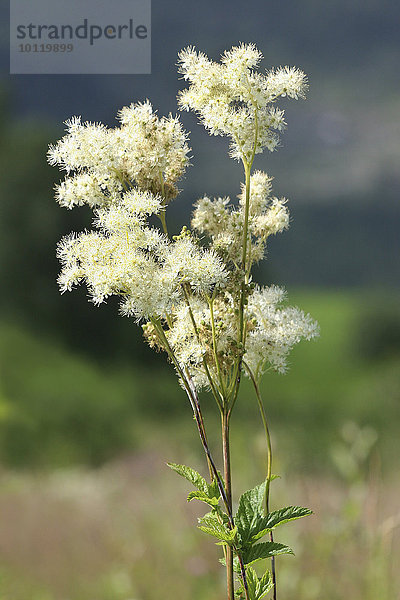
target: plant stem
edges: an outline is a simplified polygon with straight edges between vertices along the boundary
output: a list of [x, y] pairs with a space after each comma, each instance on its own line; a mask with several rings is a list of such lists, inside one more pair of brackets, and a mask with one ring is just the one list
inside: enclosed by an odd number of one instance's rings
[[187, 369], [183, 372], [166, 336], [160, 321], [156, 319], [151, 320], [167, 353], [175, 367], [179, 376], [181, 379], [190, 402], [202, 444], [211, 470], [218, 484], [218, 488], [228, 514], [229, 525], [232, 530], [234, 526], [232, 512], [232, 508], [227, 499], [225, 488], [214, 462], [208, 445], [206, 433], [197, 392], [190, 375]]
[[[269, 511], [270, 484], [272, 473], [272, 447], [270, 434], [268, 424], [260, 390], [256, 379], [253, 373], [247, 364], [243, 360], [243, 364], [249, 374], [253, 384], [255, 391], [264, 428], [267, 444], [267, 479], [265, 496], [266, 512], [268, 515]], [[277, 600], [276, 570], [275, 559], [274, 555], [271, 559], [271, 564], [273, 587], [273, 600]], [[273, 534], [271, 530], [269, 535], [271, 543], [273, 540]]]
[[[215, 400], [221, 413], [222, 411], [222, 402], [221, 404], [222, 397], [221, 395], [221, 400], [219, 396], [210, 372], [206, 358], [203, 356], [202, 362]], [[190, 317], [197, 340], [200, 346], [201, 344], [200, 337], [197, 325], [191, 308], [189, 296], [186, 288], [185, 284], [182, 284], [182, 287], [185, 299], [189, 312]]]
[[232, 509], [228, 502], [224, 484], [221, 480], [221, 477], [215, 465], [208, 444], [199, 402], [196, 389], [188, 372], [186, 369], [186, 380], [188, 384], [187, 388], [185, 387], [194, 415], [203, 447], [204, 450], [217, 482], [220, 494], [228, 514], [229, 527], [233, 530], [234, 526], [232, 513]]
[[[232, 513], [231, 472], [230, 455], [229, 432], [229, 416], [225, 409], [221, 416], [222, 434], [223, 457], [224, 471], [224, 476], [227, 499], [230, 511]], [[226, 566], [227, 588], [227, 596], [228, 600], [234, 600], [234, 584], [233, 561], [233, 553], [231, 547], [227, 546], [226, 549]]]
[[225, 395], [225, 383], [222, 374], [220, 364], [218, 359], [217, 340], [215, 328], [214, 309], [213, 302], [213, 298], [209, 298], [208, 302], [210, 310], [210, 315], [212, 331], [212, 341], [214, 358], [216, 366], [217, 372], [222, 394]]
[[[217, 482], [221, 497], [224, 503], [227, 513], [229, 526], [230, 530], [234, 528], [234, 522], [232, 510], [231, 487], [230, 461], [229, 442], [229, 413], [224, 411], [222, 425], [222, 435], [225, 440], [224, 447], [224, 465], [225, 477], [228, 477], [229, 484], [225, 487], [217, 470], [209, 449], [206, 437], [204, 424], [201, 413], [197, 393], [189, 374], [186, 370], [186, 378], [188, 385], [186, 389], [193, 411], [201, 440], [204, 450]], [[227, 580], [228, 600], [234, 600], [233, 561], [233, 555], [232, 548], [235, 549], [239, 562], [246, 600], [250, 600], [249, 595], [246, 573], [242, 557], [234, 545], [233, 548], [226, 546], [225, 550], [225, 554], [227, 569]]]
[[[225, 476], [229, 483], [225, 487], [219, 473], [212, 458], [210, 450], [208, 446], [205, 429], [197, 393], [189, 372], [186, 369], [186, 381], [188, 385], [186, 391], [191, 404], [201, 440], [209, 465], [213, 472], [218, 485], [219, 491], [227, 512], [229, 526], [230, 530], [234, 528], [234, 522], [232, 510], [231, 479], [229, 439], [229, 419], [230, 413], [224, 410], [223, 414], [222, 429], [222, 436], [225, 441], [223, 450], [224, 458], [224, 466]], [[233, 548], [226, 546], [225, 551], [225, 556], [227, 568], [227, 578], [228, 600], [234, 600], [233, 561], [233, 554], [232, 549], [235, 549], [239, 562], [246, 600], [250, 600], [249, 595], [246, 573], [242, 557], [234, 545]]]
[[168, 231], [166, 221], [165, 209], [162, 209], [159, 215], [160, 220], [162, 224], [163, 230], [166, 235], [168, 235]]
[[250, 195], [250, 183], [251, 163], [246, 162], [244, 163], [245, 175], [245, 208], [243, 232], [243, 242], [242, 263], [242, 267], [244, 274], [246, 271], [247, 246], [248, 238], [248, 225], [249, 217]]
[[[166, 221], [166, 209], [167, 201], [165, 201], [166, 203], [164, 207], [160, 212], [159, 217], [162, 224], [163, 229], [164, 233], [168, 236], [168, 231]], [[165, 184], [162, 171], [159, 168], [159, 176], [161, 187], [161, 195], [165, 200]]]

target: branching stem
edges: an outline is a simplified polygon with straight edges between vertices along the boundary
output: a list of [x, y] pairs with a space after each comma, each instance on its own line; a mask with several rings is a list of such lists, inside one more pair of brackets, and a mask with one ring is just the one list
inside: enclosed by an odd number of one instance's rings
[[[206, 358], [203, 356], [202, 362], [215, 400], [221, 413], [223, 409], [222, 398], [217, 390], [210, 372]], [[199, 332], [193, 313], [191, 306], [189, 296], [185, 284], [182, 284], [182, 287], [185, 299], [186, 304], [188, 308], [189, 313], [193, 328], [199, 345], [201, 345], [201, 342]]]
[[221, 370], [221, 367], [219, 361], [217, 343], [217, 339], [215, 326], [214, 309], [214, 297], [208, 298], [208, 302], [210, 310], [210, 317], [212, 332], [212, 342], [214, 358], [221, 390], [222, 396], [226, 398], [225, 384]]

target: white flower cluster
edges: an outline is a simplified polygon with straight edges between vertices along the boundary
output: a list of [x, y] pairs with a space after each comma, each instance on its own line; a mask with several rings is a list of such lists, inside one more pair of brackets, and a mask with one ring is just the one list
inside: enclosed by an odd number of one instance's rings
[[70, 175], [56, 189], [56, 198], [61, 205], [70, 208], [76, 205], [102, 206], [115, 200], [122, 190], [134, 185], [153, 193], [162, 195], [166, 203], [177, 195], [176, 183], [182, 176], [188, 163], [189, 148], [187, 144], [187, 136], [178, 118], [172, 116], [159, 118], [153, 111], [151, 104], [147, 101], [123, 108], [119, 113], [120, 127], [108, 128], [101, 124], [87, 122], [83, 123], [78, 116], [66, 122], [68, 134], [49, 148], [48, 159], [51, 165], [57, 165]]
[[[59, 242], [58, 253], [62, 268], [58, 281], [62, 293], [81, 283], [86, 284], [92, 303], [99, 304], [114, 294], [120, 298], [120, 313], [145, 322], [144, 333], [150, 345], [165, 349], [176, 366], [180, 378], [187, 372], [197, 388], [210, 387], [221, 395], [232, 389], [243, 359], [257, 379], [267, 365], [281, 372], [286, 370], [288, 352], [302, 339], [311, 339], [319, 333], [317, 324], [299, 309], [282, 306], [284, 291], [277, 287], [257, 288], [251, 282], [251, 266], [263, 257], [268, 237], [288, 228], [289, 214], [285, 199], [272, 196], [272, 178], [262, 171], [250, 173], [254, 154], [267, 147], [272, 151], [278, 142], [277, 132], [284, 128], [283, 112], [271, 105], [279, 97], [303, 97], [306, 86], [304, 74], [296, 69], [281, 68], [263, 75], [256, 70], [262, 57], [254, 45], [243, 44], [224, 53], [221, 63], [216, 63], [189, 47], [180, 53], [180, 70], [191, 85], [178, 97], [181, 107], [196, 110], [211, 133], [230, 136], [232, 155], [243, 160], [247, 176], [236, 206], [227, 198], [201, 198], [196, 204], [192, 221], [193, 229], [209, 238], [209, 247], [202, 247], [186, 227], [171, 240], [168, 236], [165, 215], [168, 203], [178, 192], [176, 185], [188, 163], [187, 137], [178, 119], [172, 116], [158, 118], [148, 101], [123, 108], [118, 114], [120, 126], [113, 129], [74, 118], [67, 122], [67, 134], [48, 151], [49, 162], [67, 171], [67, 178], [56, 187], [56, 200], [64, 207], [87, 205], [94, 211], [93, 230], [67, 236]], [[160, 218], [164, 233], [149, 223], [156, 215]]]
[[[225, 379], [229, 377], [237, 357], [235, 312], [232, 296], [227, 292], [214, 303], [213, 315], [215, 334], [215, 348], [213, 347], [212, 330], [212, 317], [209, 305], [199, 297], [191, 300], [191, 316], [187, 305], [182, 303], [174, 314], [174, 323], [167, 333], [168, 340], [182, 368], [188, 369], [197, 388], [209, 388], [208, 375], [204, 366], [204, 358], [213, 380], [217, 380], [217, 366], [215, 360], [215, 350], [218, 357], [220, 371]], [[284, 305], [286, 298], [285, 290], [276, 286], [261, 288], [256, 286], [249, 297], [244, 316], [246, 324], [246, 332], [244, 361], [258, 381], [267, 367], [283, 374], [288, 370], [288, 356], [293, 347], [302, 340], [311, 340], [319, 335], [318, 323], [298, 308]], [[192, 316], [197, 324], [197, 333], [193, 327]]]
[[185, 133], [177, 119], [172, 116], [157, 118], [149, 102], [124, 107], [119, 113], [121, 127], [110, 130], [101, 124], [83, 123], [77, 117], [67, 123], [67, 135], [49, 149], [49, 162], [67, 170], [68, 176], [56, 189], [56, 198], [61, 205], [70, 208], [87, 203], [94, 211], [94, 226], [96, 230], [66, 237], [59, 243], [58, 256], [63, 266], [59, 278], [60, 291], [71, 290], [75, 284], [86, 282], [92, 302], [100, 304], [113, 294], [121, 297], [121, 313], [134, 316], [137, 320], [158, 317], [165, 318], [182, 299], [182, 284], [187, 284], [193, 294], [207, 293], [225, 281], [227, 274], [220, 258], [214, 251], [201, 249], [188, 233], [172, 242], [158, 230], [148, 225], [147, 218], [152, 215], [163, 216], [168, 201], [177, 194], [175, 183], [181, 177], [188, 162], [188, 147]]
[[[61, 206], [71, 209], [75, 206], [81, 206], [86, 204], [91, 208], [98, 206], [103, 206], [108, 202], [107, 187], [104, 181], [101, 184], [95, 175], [87, 172], [83, 172], [69, 177], [56, 186], [56, 199]], [[114, 182], [109, 181], [108, 187]]]
[[246, 351], [244, 359], [256, 377], [260, 377], [266, 365], [281, 373], [285, 373], [288, 367], [287, 362], [287, 357], [293, 346], [303, 339], [310, 340], [319, 335], [319, 328], [316, 321], [296, 307], [280, 307], [286, 295], [284, 290], [276, 286], [263, 288], [256, 288], [250, 297], [247, 308], [247, 318], [250, 325], [246, 343]]
[[[193, 298], [190, 303], [190, 309], [195, 320], [197, 328], [202, 332], [202, 337], [196, 335], [188, 306], [184, 302], [179, 306], [175, 312], [173, 325], [167, 333], [167, 339], [173, 350], [182, 369], [188, 369], [191, 374], [192, 380], [197, 389], [207, 388], [209, 384], [206, 374], [203, 367], [203, 360], [207, 355], [211, 356], [209, 336], [204, 336], [204, 331], [209, 333], [210, 323], [210, 312], [208, 304], [205, 301], [198, 298]], [[210, 366], [215, 378], [215, 370]]]
[[[226, 260], [238, 265], [241, 261], [243, 240], [243, 212], [245, 204], [245, 187], [242, 183], [242, 189], [239, 199], [239, 209], [232, 206], [229, 198], [217, 198], [212, 200], [206, 196], [197, 201], [192, 221], [192, 227], [200, 233], [205, 234], [211, 238], [213, 248]], [[289, 224], [289, 214], [286, 204], [286, 198], [279, 199], [270, 196], [272, 178], [260, 171], [256, 171], [251, 175], [250, 184], [248, 242], [248, 261], [252, 263], [259, 261], [264, 255], [267, 238], [288, 228]]]
[[[197, 297], [190, 300], [190, 312], [187, 304], [183, 303], [178, 307], [174, 315], [174, 323], [167, 333], [168, 340], [182, 368], [190, 371], [194, 385], [199, 389], [209, 387], [208, 376], [204, 366], [204, 359], [206, 360], [209, 374], [216, 380], [218, 371], [215, 359], [212, 336], [212, 318], [209, 304], [203, 299]], [[216, 339], [219, 367], [225, 374], [232, 367], [235, 355], [232, 351], [232, 347], [236, 334], [233, 305], [227, 294], [224, 301], [219, 300], [213, 304], [213, 316], [216, 333]], [[192, 316], [196, 323], [197, 333], [193, 327]]]
[[280, 97], [303, 98], [307, 89], [306, 78], [303, 72], [295, 68], [284, 67], [263, 74], [256, 70], [263, 54], [252, 44], [241, 44], [222, 54], [221, 63], [216, 63], [200, 52], [196, 52], [193, 47], [188, 47], [179, 53], [180, 72], [190, 85], [179, 94], [178, 98], [181, 109], [196, 111], [204, 125], [212, 134], [231, 137], [230, 154], [234, 158], [250, 162], [255, 153], [261, 153], [265, 147], [273, 151], [279, 143], [279, 132], [285, 129], [284, 112], [272, 105]]
[[[138, 319], [165, 318], [183, 298], [182, 284], [188, 284], [193, 294], [208, 294], [213, 288], [224, 284], [227, 274], [221, 260], [213, 251], [200, 248], [189, 234], [179, 238], [174, 242], [170, 242], [165, 235], [147, 225], [145, 213], [151, 213], [151, 203], [155, 212], [160, 209], [161, 200], [154, 197], [149, 193], [136, 191], [124, 194], [120, 202], [97, 210], [94, 224], [100, 231], [84, 232], [78, 235], [72, 234], [61, 241], [58, 248], [58, 256], [63, 266], [58, 280], [62, 292], [71, 290], [75, 284], [86, 282], [93, 303], [100, 304], [113, 294], [121, 297], [121, 313]], [[135, 196], [139, 206], [132, 209], [132, 200]]]

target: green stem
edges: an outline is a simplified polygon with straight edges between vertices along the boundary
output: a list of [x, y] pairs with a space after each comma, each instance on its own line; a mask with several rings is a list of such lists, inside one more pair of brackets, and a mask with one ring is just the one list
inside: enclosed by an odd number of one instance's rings
[[230, 408], [231, 412], [238, 395], [241, 377], [241, 366], [245, 339], [244, 322], [245, 299], [246, 289], [246, 260], [247, 252], [248, 230], [250, 195], [250, 182], [251, 164], [243, 158], [243, 163], [245, 171], [245, 211], [243, 233], [243, 241], [242, 264], [243, 279], [241, 287], [239, 303], [238, 330], [238, 345], [239, 355], [235, 363], [231, 385], [229, 388], [228, 397], [233, 399]]
[[197, 392], [189, 374], [187, 371], [186, 376], [190, 391], [187, 394], [193, 410], [194, 415], [198, 428], [203, 448], [209, 461], [219, 488], [220, 495], [227, 511], [229, 527], [233, 530], [234, 524], [232, 510], [228, 502], [224, 484], [212, 458], [211, 453], [209, 449], [205, 432], [204, 421], [203, 423]]
[[[221, 416], [223, 453], [224, 475], [226, 493], [229, 510], [228, 512], [232, 513], [232, 503], [231, 480], [230, 448], [229, 437], [229, 416], [225, 410]], [[233, 559], [232, 547], [226, 546], [226, 567], [227, 589], [227, 596], [228, 600], [234, 600], [234, 582]]]
[[212, 343], [215, 363], [217, 371], [219, 382], [220, 382], [221, 392], [224, 398], [226, 398], [225, 389], [225, 383], [222, 374], [218, 358], [217, 342], [215, 326], [214, 311], [213, 298], [208, 298], [208, 302], [210, 310], [210, 316], [212, 331]]
[[214, 462], [208, 445], [205, 427], [198, 397], [197, 392], [190, 375], [188, 371], [184, 373], [170, 345], [160, 322], [158, 319], [154, 318], [151, 320], [167, 353], [174, 365], [183, 383], [193, 411], [201, 441], [210, 467], [214, 476], [217, 481], [221, 497], [227, 510], [230, 527], [233, 529], [234, 525], [231, 506], [229, 505], [226, 494], [225, 488]]
[[159, 215], [160, 220], [163, 228], [164, 233], [168, 236], [168, 231], [167, 227], [166, 218], [165, 209], [162, 209]]
[[167, 203], [165, 199], [165, 184], [163, 176], [161, 169], [159, 169], [159, 176], [161, 188], [161, 195], [164, 199], [165, 201], [165, 205], [162, 209], [159, 215], [160, 221], [161, 221], [164, 233], [168, 236], [168, 232], [166, 220], [166, 205]]
[[161, 323], [158, 319], [152, 318], [151, 321], [157, 332], [159, 336], [160, 340], [164, 346], [165, 350], [175, 367], [180, 378], [181, 378], [186, 390], [190, 393], [190, 388], [185, 376], [178, 362], [165, 334], [164, 330]]
[[250, 176], [252, 163], [244, 162], [245, 176], [245, 210], [243, 232], [243, 242], [242, 263], [242, 267], [244, 274], [246, 271], [247, 246], [248, 240], [248, 226], [249, 216], [250, 194]]
[[[227, 481], [226, 487], [221, 480], [220, 474], [217, 470], [209, 449], [205, 433], [205, 429], [201, 414], [197, 393], [189, 373], [186, 371], [186, 377], [191, 391], [188, 395], [193, 411], [204, 450], [217, 482], [221, 497], [225, 506], [228, 518], [229, 529], [234, 529], [234, 520], [232, 510], [230, 462], [229, 439], [229, 416], [225, 411], [224, 415], [222, 436], [224, 441], [224, 447], [223, 451], [224, 457], [224, 470]], [[232, 550], [235, 550], [238, 558], [241, 571], [241, 575], [245, 592], [246, 600], [250, 600], [249, 595], [246, 573], [242, 557], [235, 545], [231, 548], [227, 546], [224, 551], [226, 560], [227, 568], [228, 600], [234, 600], [233, 565], [233, 557]], [[230, 560], [229, 553], [232, 558]]]
[[[218, 406], [220, 411], [222, 411], [223, 407], [222, 403], [210, 372], [206, 358], [203, 356], [202, 362], [214, 397]], [[182, 287], [185, 299], [189, 312], [190, 317], [195, 334], [198, 342], [201, 347], [201, 342], [199, 333], [197, 325], [191, 307], [188, 293], [187, 292], [185, 284], [182, 284]]]
[[[230, 470], [229, 435], [229, 417], [226, 415], [227, 422], [223, 421], [223, 440], [225, 440], [224, 447], [224, 464], [225, 478], [226, 476], [230, 484], [225, 487], [223, 483], [212, 459], [205, 435], [204, 422], [203, 424], [197, 394], [188, 372], [187, 377], [192, 394], [188, 394], [194, 413], [203, 447], [212, 469], [219, 488], [220, 494], [225, 506], [228, 517], [229, 528], [234, 529], [234, 522], [232, 510]], [[232, 547], [226, 546], [224, 550], [227, 568], [227, 582], [228, 600], [234, 600], [233, 561], [233, 555], [232, 550], [235, 550], [239, 561], [244, 590], [245, 590], [246, 600], [250, 600], [247, 581], [246, 573], [242, 557], [235, 546]]]
[[[272, 447], [270, 434], [266, 415], [259, 386], [253, 373], [247, 363], [243, 361], [243, 364], [247, 371], [253, 384], [262, 420], [267, 443], [267, 469], [265, 499], [266, 509], [266, 513], [269, 513], [270, 484], [272, 473]], [[276, 570], [275, 557], [271, 557], [273, 588], [273, 599], [277, 600]], [[273, 534], [271, 530], [269, 535], [271, 543], [273, 541]]]

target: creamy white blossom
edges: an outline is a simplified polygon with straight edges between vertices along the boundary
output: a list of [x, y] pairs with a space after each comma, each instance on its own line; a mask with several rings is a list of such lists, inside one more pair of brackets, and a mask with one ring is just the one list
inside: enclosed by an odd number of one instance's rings
[[300, 70], [286, 67], [271, 71], [266, 76], [257, 71], [262, 55], [254, 44], [241, 44], [222, 54], [221, 63], [216, 63], [200, 52], [196, 52], [195, 47], [188, 47], [179, 54], [180, 71], [190, 87], [180, 92], [177, 99], [182, 110], [194, 110], [212, 135], [223, 135], [231, 138], [230, 154], [234, 158], [249, 162], [255, 154], [261, 153], [265, 147], [272, 151], [279, 145], [279, 133], [285, 129], [284, 112], [271, 105], [277, 98], [287, 96], [293, 98], [305, 97], [306, 77]]
[[59, 279], [60, 291], [71, 290], [74, 285], [85, 282], [92, 300], [96, 304], [102, 303], [110, 296], [116, 294], [123, 300], [121, 309], [124, 314], [132, 314], [138, 319], [146, 317], [163, 315], [171, 308], [177, 283], [166, 277], [157, 261], [151, 254], [143, 252], [138, 244], [137, 233], [132, 236], [131, 233], [105, 235], [99, 232], [84, 232], [77, 236], [73, 235], [63, 239], [58, 247], [58, 255], [63, 265]]
[[231, 260], [235, 263], [240, 262], [241, 251], [241, 247], [243, 240], [243, 216], [240, 211], [234, 209], [230, 204], [230, 198], [218, 198], [211, 200], [206, 196], [196, 202], [192, 222], [192, 227], [200, 233], [205, 234], [211, 238], [212, 246], [225, 260]]
[[221, 260], [214, 251], [203, 249], [196, 245], [189, 236], [184, 236], [171, 243], [157, 230], [149, 227], [135, 214], [127, 211], [124, 206], [113, 206], [97, 211], [94, 223], [101, 231], [97, 232], [84, 232], [78, 235], [73, 234], [63, 239], [59, 245], [58, 256], [63, 266], [59, 279], [60, 291], [69, 291], [76, 285], [85, 282], [92, 300], [96, 304], [102, 303], [111, 295], [121, 296], [121, 314], [134, 316], [137, 320], [155, 317], [165, 318], [173, 309], [174, 305], [181, 300], [183, 293], [182, 285], [187, 284], [193, 294], [208, 294], [217, 286], [222, 286], [227, 278], [227, 273]]
[[[242, 260], [243, 244], [243, 228], [246, 199], [246, 189], [243, 183], [239, 199], [239, 208], [235, 207], [228, 198], [216, 198], [212, 200], [206, 196], [196, 202], [192, 220], [192, 227], [200, 233], [208, 236], [211, 240], [212, 246], [227, 262], [231, 261], [238, 266]], [[283, 231], [289, 227], [289, 212], [286, 205], [287, 200], [283, 198], [279, 199], [270, 196], [272, 178], [262, 171], [255, 171], [250, 177], [249, 220], [247, 247], [248, 245], [247, 260], [254, 264], [263, 258], [268, 237]]]
[[284, 66], [270, 71], [267, 75], [267, 86], [273, 98], [289, 96], [288, 97], [296, 99], [301, 98], [305, 98], [305, 94], [308, 88], [306, 75], [300, 70], [295, 67]]
[[165, 257], [165, 269], [173, 273], [176, 280], [182, 283], [188, 283], [194, 291], [198, 292], [209, 293], [216, 286], [222, 286], [225, 282], [228, 276], [223, 263], [218, 255], [212, 250], [204, 250], [195, 244], [190, 236], [184, 236], [177, 240], [169, 246], [169, 251]]
[[[203, 360], [207, 353], [207, 345], [204, 338], [204, 330], [209, 330], [210, 318], [210, 314], [209, 307], [206, 301], [199, 298], [193, 298], [190, 303], [190, 310], [186, 302], [182, 302], [176, 308], [174, 312], [174, 321], [172, 326], [167, 333], [168, 341], [173, 349], [181, 367], [189, 369], [197, 387], [199, 388], [207, 386], [207, 377], [203, 368]], [[194, 329], [190, 313], [191, 311], [197, 325], [198, 329], [202, 333], [202, 337], [198, 337]]]
[[[188, 368], [194, 383], [198, 389], [210, 387], [208, 372], [215, 380], [218, 371], [215, 358], [212, 335], [212, 322], [210, 306], [209, 302], [194, 296], [188, 304], [183, 301], [175, 308], [173, 324], [167, 333], [168, 340], [182, 368]], [[213, 304], [213, 314], [219, 363], [219, 368], [226, 374], [232, 366], [235, 355], [233, 349], [232, 342], [235, 338], [236, 332], [233, 303], [229, 295], [225, 295], [223, 301], [219, 300]], [[203, 363], [207, 362], [208, 374]], [[194, 328], [193, 319], [196, 324], [197, 332]]]
[[122, 170], [130, 181], [135, 181], [140, 188], [160, 194], [167, 200], [175, 197], [177, 193], [176, 183], [182, 176], [188, 164], [188, 154], [190, 150], [187, 143], [187, 135], [177, 117], [171, 116], [158, 118], [154, 112], [150, 103], [146, 102], [137, 104], [133, 104], [120, 110], [118, 117], [122, 127], [115, 129], [115, 137], [116, 149]]
[[94, 176], [85, 172], [67, 178], [55, 187], [57, 202], [62, 206], [71, 209], [75, 206], [80, 206], [87, 204], [92, 208], [98, 206], [103, 206], [111, 201], [111, 197], [108, 193], [105, 181], [101, 182]]
[[281, 199], [271, 198], [270, 203], [265, 212], [255, 217], [255, 218], [252, 224], [252, 228], [254, 235], [258, 236], [264, 240], [270, 235], [274, 235], [288, 228], [289, 224], [289, 213], [286, 206], [287, 200], [283, 198]]
[[251, 325], [246, 342], [246, 352], [243, 358], [257, 378], [261, 377], [266, 365], [281, 373], [285, 373], [288, 367], [287, 358], [293, 346], [299, 343], [302, 339], [309, 340], [319, 335], [319, 328], [317, 322], [298, 308], [281, 306], [286, 295], [284, 290], [275, 286], [263, 288], [257, 287], [249, 299], [246, 314]]
[[54, 145], [50, 145], [48, 155], [49, 163], [75, 175], [62, 182], [57, 190], [57, 198], [60, 204], [71, 208], [76, 205], [88, 204], [93, 207], [113, 200], [114, 196], [134, 185], [157, 196], [161, 195], [165, 204], [178, 194], [176, 183], [183, 175], [189, 161], [188, 156], [190, 150], [187, 143], [187, 135], [178, 118], [171, 116], [158, 118], [148, 100], [145, 103], [132, 104], [119, 112], [120, 127], [108, 128], [101, 123], [81, 122], [81, 117], [74, 117], [65, 123], [67, 134]]
[[159, 214], [164, 206], [164, 199], [159, 195], [155, 195], [148, 191], [143, 191], [137, 188], [134, 188], [123, 194], [121, 201], [125, 208], [137, 215], [146, 215]]
[[[236, 203], [228, 197], [212, 198], [205, 196], [196, 202], [192, 220], [193, 234], [184, 227], [179, 236], [169, 237], [165, 217], [168, 204], [178, 193], [177, 184], [188, 164], [190, 151], [185, 132], [177, 116], [158, 117], [148, 100], [122, 108], [118, 113], [119, 127], [111, 128], [74, 117], [66, 123], [66, 135], [49, 149], [48, 161], [67, 172], [66, 178], [56, 186], [56, 198], [60, 205], [69, 208], [86, 204], [93, 210], [93, 230], [67, 236], [60, 241], [57, 251], [62, 267], [58, 280], [61, 293], [85, 284], [91, 301], [98, 306], [112, 296], [119, 297], [121, 314], [143, 322], [145, 335], [151, 346], [164, 349], [173, 360], [183, 385], [182, 373], [186, 373], [197, 389], [206, 387], [223, 394], [229, 389], [233, 390], [238, 373], [245, 363], [257, 379], [267, 367], [285, 373], [289, 351], [302, 339], [311, 339], [319, 333], [317, 323], [298, 308], [285, 306], [285, 291], [275, 286], [260, 288], [251, 283], [251, 266], [263, 258], [269, 237], [289, 228], [289, 215], [286, 199], [272, 196], [272, 177], [260, 170], [251, 171], [254, 156], [267, 148], [272, 151], [279, 143], [279, 133], [285, 128], [284, 113], [273, 104], [280, 97], [304, 98], [306, 83], [305, 75], [296, 68], [279, 68], [264, 74], [258, 71], [262, 55], [254, 44], [240, 44], [225, 52], [218, 64], [189, 46], [179, 54], [180, 71], [190, 86], [179, 94], [180, 108], [196, 111], [210, 134], [228, 136], [231, 140], [230, 155], [243, 161], [247, 174]], [[158, 218], [163, 230], [155, 226]]]
[[50, 164], [59, 166], [68, 173], [85, 169], [102, 176], [106, 175], [113, 171], [118, 169], [118, 161], [114, 151], [113, 136], [113, 130], [109, 129], [100, 123], [84, 122], [83, 124], [80, 117], [75, 117], [65, 122], [67, 134], [54, 146], [49, 146], [48, 159]]
[[[257, 170], [250, 176], [250, 190], [249, 213], [251, 215], [258, 215], [263, 213], [267, 205], [270, 194], [272, 190], [272, 182], [273, 178], [269, 176], [264, 172]], [[240, 205], [244, 208], [246, 201], [246, 187], [243, 182], [241, 185], [241, 192], [239, 196]]]

